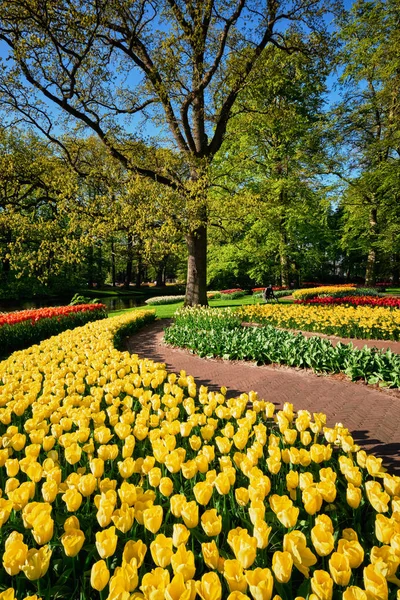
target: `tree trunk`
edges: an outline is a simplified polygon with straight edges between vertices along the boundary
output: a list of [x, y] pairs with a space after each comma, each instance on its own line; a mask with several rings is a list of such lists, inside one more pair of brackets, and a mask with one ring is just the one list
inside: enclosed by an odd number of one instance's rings
[[93, 247], [91, 244], [88, 249], [87, 277], [88, 287], [91, 290], [94, 286], [94, 264]]
[[377, 232], [377, 211], [376, 207], [372, 207], [370, 211], [369, 221], [370, 227], [370, 247], [368, 252], [367, 261], [365, 280], [365, 286], [374, 286], [376, 282], [376, 255], [375, 244]]
[[166, 262], [162, 261], [159, 266], [157, 270], [156, 277], [156, 286], [158, 287], [162, 287], [166, 285], [165, 278], [165, 263]]
[[111, 267], [112, 287], [115, 288], [116, 286], [116, 272], [115, 255], [114, 240], [112, 237], [111, 242]]
[[2, 260], [3, 271], [5, 279], [7, 279], [11, 270], [10, 255], [10, 245], [12, 241], [12, 234], [10, 229], [6, 229], [5, 236], [5, 255], [3, 259]]
[[207, 226], [204, 224], [186, 236], [186, 240], [188, 251], [187, 282], [185, 302], [185, 306], [191, 306], [200, 305], [207, 306], [208, 304], [206, 289], [207, 285]]
[[136, 288], [140, 288], [142, 281], [142, 269], [143, 271], [142, 264], [142, 258], [140, 252], [138, 255], [138, 261], [136, 274], [135, 285]]
[[127, 239], [127, 259], [125, 277], [124, 287], [128, 290], [132, 278], [133, 264], [133, 254], [132, 250], [133, 246], [133, 238], [132, 234], [128, 234]]
[[391, 280], [392, 284], [398, 286], [400, 282], [400, 256], [397, 252], [392, 255], [392, 271]]
[[281, 287], [289, 287], [289, 262], [287, 250], [287, 238], [285, 228], [285, 221], [282, 217], [280, 225], [280, 237], [279, 252], [280, 256], [281, 276]]

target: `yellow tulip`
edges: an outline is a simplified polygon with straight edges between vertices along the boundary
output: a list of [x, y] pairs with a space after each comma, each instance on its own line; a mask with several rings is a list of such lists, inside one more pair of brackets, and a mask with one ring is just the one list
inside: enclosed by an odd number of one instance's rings
[[323, 570], [316, 570], [313, 574], [311, 581], [311, 590], [315, 593], [319, 600], [332, 600], [333, 590], [333, 580], [327, 572]]
[[47, 572], [49, 567], [52, 551], [48, 545], [46, 545], [39, 549], [40, 550], [32, 549], [28, 550], [26, 560], [24, 564], [21, 569], [29, 580], [36, 580], [44, 576]]
[[168, 570], [158, 567], [149, 573], [145, 574], [142, 579], [142, 584], [139, 588], [143, 591], [146, 598], [164, 598], [165, 591], [170, 582], [170, 575]]
[[314, 547], [316, 551], [319, 556], [327, 556], [333, 551], [334, 547], [334, 538], [331, 532], [326, 529], [323, 524], [318, 524], [313, 527], [311, 531], [311, 539]]
[[172, 494], [173, 490], [173, 484], [172, 480], [168, 477], [162, 477], [160, 481], [159, 488], [161, 494], [167, 497], [168, 497]]
[[254, 570], [250, 570], [246, 571], [245, 576], [247, 583], [248, 583], [250, 592], [254, 600], [271, 600], [272, 596], [274, 583], [271, 571], [267, 568], [257, 568]]
[[96, 533], [96, 547], [99, 554], [102, 559], [112, 556], [115, 552], [118, 540], [118, 538], [115, 533], [115, 527], [113, 526]]
[[175, 523], [173, 526], [173, 532], [172, 536], [173, 544], [176, 548], [182, 544], [186, 544], [190, 536], [190, 532], [184, 524], [179, 524]]
[[265, 511], [265, 507], [264, 502], [260, 500], [255, 500], [257, 501], [252, 501], [249, 510], [249, 516], [253, 526], [256, 521], [264, 519]]
[[42, 545], [46, 544], [50, 541], [53, 536], [54, 530], [54, 522], [50, 515], [43, 513], [36, 517], [33, 522], [33, 536], [37, 544]]
[[364, 551], [360, 543], [356, 540], [352, 540], [340, 539], [338, 543], [337, 552], [345, 555], [349, 561], [349, 565], [351, 569], [356, 569], [363, 563], [364, 559]]
[[257, 541], [257, 548], [262, 549], [266, 548], [268, 544], [269, 540], [269, 536], [271, 532], [272, 527], [267, 524], [264, 519], [260, 519], [262, 520], [257, 520], [254, 524], [253, 535]]
[[360, 488], [355, 487], [352, 483], [348, 483], [347, 489], [346, 492], [346, 500], [350, 507], [356, 510], [359, 506], [362, 498], [362, 493]]
[[156, 505], [143, 511], [143, 523], [146, 529], [150, 531], [154, 534], [160, 529], [163, 519], [163, 510], [160, 505]]
[[137, 492], [136, 487], [132, 484], [127, 483], [129, 482], [124, 481], [121, 485], [118, 490], [118, 496], [120, 497], [121, 503], [125, 503], [129, 506], [133, 506], [137, 499]]
[[219, 473], [215, 480], [214, 484], [219, 494], [224, 495], [228, 494], [230, 490], [231, 486], [231, 484], [228, 475], [224, 472], [220, 472], [222, 473]]
[[140, 540], [135, 541], [129, 540], [124, 547], [122, 558], [123, 558], [123, 562], [130, 563], [135, 558], [137, 565], [138, 569], [143, 563], [145, 556], [147, 552], [147, 546]]
[[0, 497], [0, 528], [6, 523], [10, 516], [11, 512], [13, 508], [13, 502], [10, 500], [5, 499]]
[[106, 586], [110, 578], [110, 573], [104, 560], [100, 560], [93, 564], [91, 570], [91, 575], [90, 582], [92, 588], [98, 591], [102, 591]]
[[172, 555], [171, 560], [171, 564], [173, 571], [175, 575], [180, 574], [183, 576], [185, 582], [189, 581], [194, 577], [196, 569], [195, 564], [195, 560], [194, 555], [192, 551], [186, 549], [184, 544], [181, 544], [178, 548], [175, 554]]
[[255, 560], [257, 552], [257, 540], [255, 537], [251, 537], [246, 530], [242, 530], [240, 534], [233, 537], [230, 544], [237, 560], [241, 563], [244, 569], [248, 569], [252, 565]]
[[388, 600], [388, 587], [386, 579], [374, 565], [371, 564], [364, 568], [363, 573], [364, 586], [367, 593], [367, 598], [369, 595], [374, 599], [376, 598], [380, 600]]
[[229, 587], [230, 592], [237, 591], [243, 592], [246, 591], [248, 585], [245, 577], [242, 565], [239, 561], [235, 559], [236, 560], [225, 560], [223, 574], [226, 581]]
[[89, 497], [96, 489], [97, 483], [96, 479], [94, 475], [90, 473], [82, 476], [79, 482], [78, 487], [79, 492], [85, 497]]
[[213, 488], [210, 483], [206, 481], [196, 483], [193, 487], [193, 492], [196, 500], [199, 505], [206, 506], [209, 502], [213, 493]]
[[163, 534], [158, 534], [155, 539], [150, 545], [150, 549], [153, 560], [158, 567], [166, 568], [170, 564], [173, 553], [172, 542], [172, 538], [168, 538]]
[[69, 489], [61, 496], [66, 505], [69, 512], [74, 512], [79, 509], [82, 502], [82, 496], [79, 492], [74, 489]]
[[333, 552], [329, 560], [329, 570], [334, 583], [343, 587], [348, 585], [351, 575], [351, 571], [349, 561], [346, 555], [337, 552]]
[[317, 487], [311, 486], [302, 491], [302, 499], [305, 509], [308, 514], [313, 515], [318, 512], [321, 508], [323, 500], [322, 496]]
[[246, 488], [240, 487], [242, 488], [236, 488], [235, 491], [235, 498], [237, 503], [241, 506], [245, 506], [248, 504], [249, 500], [249, 493], [247, 488]]
[[134, 520], [134, 508], [129, 507], [127, 503], [122, 503], [120, 509], [115, 510], [111, 519], [118, 530], [123, 533], [127, 533], [131, 528], [133, 524]]
[[182, 509], [185, 504], [186, 504], [187, 500], [184, 494], [176, 494], [170, 498], [170, 509], [172, 514], [176, 517], [181, 517]]
[[41, 491], [42, 496], [46, 503], [53, 503], [57, 496], [57, 495], [59, 488], [58, 484], [53, 480], [49, 479], [42, 484]]
[[15, 531], [13, 531], [8, 537], [5, 543], [5, 551], [3, 555], [3, 566], [7, 573], [12, 576], [17, 575], [20, 571], [26, 560], [28, 553], [28, 546], [23, 541], [23, 535]]
[[14, 588], [9, 588], [2, 592], [0, 592], [0, 600], [16, 600]]
[[165, 591], [165, 600], [190, 600], [192, 596], [192, 587], [190, 584], [186, 584], [182, 575], [177, 573], [172, 579], [170, 583], [166, 586]]
[[317, 561], [316, 557], [306, 545], [306, 538], [304, 534], [298, 530], [294, 530], [284, 536], [283, 541], [283, 550], [289, 552], [292, 556], [294, 565], [307, 579], [309, 576], [309, 567], [314, 565]]
[[193, 528], [197, 526], [199, 521], [199, 506], [195, 501], [185, 502], [185, 503], [182, 507], [181, 516], [185, 524], [189, 529]]
[[365, 488], [367, 497], [373, 508], [379, 513], [388, 512], [388, 504], [390, 500], [390, 495], [383, 491], [381, 485], [376, 481], [367, 481], [365, 484]]
[[82, 451], [81, 447], [76, 443], [72, 443], [68, 448], [65, 448], [64, 455], [65, 458], [68, 463], [72, 465], [76, 464], [81, 459]]
[[218, 515], [216, 509], [212, 509], [204, 512], [201, 518], [201, 523], [202, 527], [206, 534], [206, 535], [210, 537], [218, 535], [221, 531], [222, 527], [222, 516]]
[[285, 552], [275, 551], [272, 560], [272, 569], [276, 578], [279, 583], [286, 583], [290, 580], [292, 571], [293, 564], [293, 560], [292, 556], [289, 552]]
[[360, 588], [356, 586], [349, 586], [343, 593], [342, 599], [345, 600], [367, 600], [367, 595], [365, 591]]
[[233, 591], [235, 592], [231, 592], [227, 598], [227, 600], [250, 600], [249, 596], [246, 595], [239, 591]]
[[203, 559], [205, 564], [211, 569], [217, 569], [219, 561], [219, 553], [218, 549], [214, 540], [209, 543], [201, 543], [202, 553]]
[[203, 575], [200, 581], [196, 581], [196, 590], [198, 594], [202, 600], [221, 600], [222, 596], [222, 588], [220, 580], [217, 574], [213, 572], [210, 572]]
[[61, 537], [61, 542], [63, 546], [65, 554], [70, 557], [73, 557], [77, 555], [81, 549], [84, 543], [85, 539], [85, 534], [79, 529], [68, 529]]

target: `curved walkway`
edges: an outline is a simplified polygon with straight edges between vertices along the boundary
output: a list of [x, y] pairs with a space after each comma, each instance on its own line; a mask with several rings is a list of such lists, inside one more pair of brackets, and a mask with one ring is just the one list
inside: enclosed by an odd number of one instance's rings
[[165, 320], [152, 323], [127, 340], [127, 349], [131, 352], [158, 362], [165, 363], [169, 371], [178, 373], [182, 370], [195, 377], [197, 383], [205, 385], [214, 390], [226, 385], [229, 398], [251, 390], [257, 391], [259, 397], [272, 402], [280, 408], [284, 402], [293, 402], [295, 409], [307, 409], [313, 412], [323, 412], [327, 415], [328, 425], [332, 426], [337, 422], [343, 423], [351, 432], [356, 442], [363, 446], [366, 450], [382, 457], [392, 473], [400, 474], [400, 391], [379, 390], [361, 383], [353, 383], [341, 376], [327, 376], [317, 375], [309, 371], [280, 366], [260, 366], [242, 361], [229, 361], [201, 358], [185, 350], [168, 347], [163, 342], [163, 331], [169, 322]]

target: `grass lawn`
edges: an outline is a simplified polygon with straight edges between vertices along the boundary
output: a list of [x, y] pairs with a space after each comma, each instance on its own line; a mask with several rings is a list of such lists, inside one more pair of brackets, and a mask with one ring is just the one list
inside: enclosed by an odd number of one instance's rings
[[[183, 306], [183, 302], [179, 302], [173, 304], [152, 306], [148, 305], [123, 310], [115, 311], [109, 313], [110, 316], [116, 316], [131, 311], [147, 309], [155, 309], [157, 318], [171, 318], [177, 309]], [[254, 298], [251, 294], [240, 298], [232, 299], [218, 299], [209, 301], [209, 305], [212, 307], [236, 307], [246, 305], [258, 304], [265, 302], [260, 298]], [[279, 299], [280, 303], [291, 303], [294, 301], [284, 298]]]

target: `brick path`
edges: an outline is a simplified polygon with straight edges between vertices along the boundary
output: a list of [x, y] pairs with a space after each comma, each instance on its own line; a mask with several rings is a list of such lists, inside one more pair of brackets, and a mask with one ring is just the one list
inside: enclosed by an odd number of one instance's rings
[[127, 349], [131, 352], [158, 362], [165, 363], [169, 371], [178, 373], [182, 369], [194, 376], [198, 384], [206, 385], [211, 389], [217, 389], [222, 386], [227, 386], [229, 398], [251, 390], [257, 391], [259, 397], [272, 402], [281, 408], [285, 401], [294, 403], [295, 409], [307, 409], [313, 412], [324, 412], [327, 416], [328, 425], [332, 426], [339, 421], [350, 430], [355, 440], [368, 451], [382, 457], [392, 473], [400, 474], [400, 392], [396, 390], [381, 390], [359, 383], [354, 383], [340, 376], [329, 376], [317, 375], [309, 371], [295, 369], [283, 366], [257, 366], [253, 363], [200, 358], [185, 350], [167, 347], [163, 342], [163, 330], [169, 322], [164, 319], [147, 326], [138, 333], [127, 340]]

